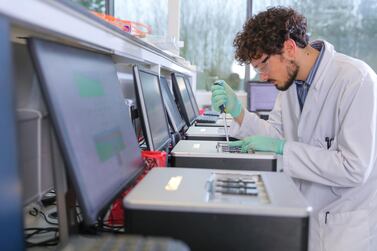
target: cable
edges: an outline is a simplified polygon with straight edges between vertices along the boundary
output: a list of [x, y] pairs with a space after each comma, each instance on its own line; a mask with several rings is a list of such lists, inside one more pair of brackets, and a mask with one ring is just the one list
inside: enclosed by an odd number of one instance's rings
[[81, 209], [79, 205], [76, 205], [75, 209], [76, 215], [76, 219], [78, 224], [79, 223], [83, 222], [83, 217], [81, 211]]
[[42, 234], [50, 232], [57, 232], [58, 230], [58, 228], [56, 227], [43, 227], [45, 228], [37, 227], [32, 227], [28, 228], [25, 228], [24, 230], [25, 232], [30, 231], [35, 231], [31, 233], [25, 233], [25, 238], [29, 238], [37, 234]]
[[139, 142], [139, 146], [143, 146], [144, 143], [145, 145], [145, 138], [144, 138], [140, 141]]
[[42, 215], [45, 221], [49, 224], [54, 225], [58, 225], [58, 223], [53, 222], [49, 220], [45, 213], [43, 211], [39, 210], [35, 207], [33, 207], [32, 210], [29, 211], [29, 214], [36, 217], [38, 214]]
[[52, 222], [51, 222], [45, 214], [41, 211], [38, 212], [43, 216], [43, 217], [48, 224], [55, 225], [60, 225], [58, 223]]
[[96, 227], [98, 227], [98, 231], [104, 232], [119, 233], [123, 233], [124, 235], [124, 226], [119, 225], [119, 226], [110, 225], [103, 222], [101, 224]]
[[55, 233], [55, 236], [53, 238], [45, 240], [40, 242], [36, 242], [34, 243], [35, 242], [26, 241], [26, 244], [28, 248], [39, 246], [55, 246], [59, 244], [59, 238]]
[[[54, 246], [58, 244], [59, 242], [59, 238], [58, 233], [59, 235], [59, 229], [56, 227], [47, 227], [45, 228], [27, 228], [23, 231], [25, 231], [25, 242], [28, 248], [38, 246]], [[45, 234], [50, 232], [55, 232], [54, 237], [43, 241], [37, 242], [30, 242], [30, 238], [35, 236], [36, 235], [41, 234]], [[29, 231], [34, 231], [31, 233], [26, 233]]]

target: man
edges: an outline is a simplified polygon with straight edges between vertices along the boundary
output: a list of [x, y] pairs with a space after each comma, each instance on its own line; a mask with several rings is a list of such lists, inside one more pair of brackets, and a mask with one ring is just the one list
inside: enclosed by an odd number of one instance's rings
[[233, 90], [222, 80], [212, 87], [212, 106], [217, 109], [223, 103], [236, 122], [231, 125], [231, 136], [243, 139], [230, 144], [241, 146], [244, 152], [251, 148], [257, 151], [271, 151], [282, 155], [283, 171], [294, 179], [299, 188], [313, 208], [310, 221], [309, 250], [314, 251], [352, 251], [377, 250], [377, 76], [370, 67], [361, 61], [336, 52], [331, 44], [325, 41], [315, 41], [309, 45], [306, 27], [306, 19], [291, 8], [278, 7], [269, 9], [249, 19], [235, 39], [236, 59], [243, 64], [251, 64], [260, 75], [261, 79], [275, 84], [280, 91], [268, 121], [261, 120], [254, 114], [243, 109]]

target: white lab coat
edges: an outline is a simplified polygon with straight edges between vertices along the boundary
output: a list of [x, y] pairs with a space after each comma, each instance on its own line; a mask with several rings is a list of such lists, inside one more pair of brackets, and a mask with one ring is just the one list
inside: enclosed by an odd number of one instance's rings
[[[234, 122], [231, 128], [231, 135], [238, 138], [242, 138], [252, 135], [263, 135], [285, 139], [286, 142], [282, 159], [284, 172], [293, 177], [300, 190], [314, 209], [310, 218], [309, 251], [377, 251], [377, 245], [377, 97], [377, 77], [373, 70], [363, 62], [336, 52], [331, 44], [324, 41], [325, 51], [314, 80], [310, 88], [301, 115], [297, 96], [296, 87], [294, 83], [287, 91], [279, 93], [273, 110], [268, 121], [260, 120], [256, 115], [246, 111], [244, 119], [241, 126]], [[328, 150], [325, 137], [335, 138]]]

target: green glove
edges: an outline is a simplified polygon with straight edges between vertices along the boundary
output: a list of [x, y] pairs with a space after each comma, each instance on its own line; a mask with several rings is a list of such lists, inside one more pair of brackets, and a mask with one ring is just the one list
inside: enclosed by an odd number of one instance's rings
[[223, 80], [219, 80], [214, 83], [211, 88], [212, 94], [211, 100], [212, 102], [212, 106], [216, 111], [220, 112], [219, 106], [224, 105], [225, 107], [225, 112], [230, 113], [233, 117], [237, 117], [240, 115], [242, 108], [241, 103], [238, 99], [235, 93], [229, 85]]
[[230, 142], [229, 145], [234, 147], [236, 146], [241, 147], [241, 152], [247, 152], [250, 150], [249, 149], [257, 151], [270, 152], [274, 152], [281, 155], [283, 154], [284, 147], [285, 141], [279, 139], [262, 136], [252, 136], [242, 139], [244, 140]]

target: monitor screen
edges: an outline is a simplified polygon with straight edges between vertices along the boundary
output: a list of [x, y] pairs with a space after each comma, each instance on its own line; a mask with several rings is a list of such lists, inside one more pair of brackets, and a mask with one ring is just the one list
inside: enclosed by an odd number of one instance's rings
[[74, 186], [83, 215], [86, 224], [94, 224], [100, 216], [113, 200], [143, 169], [143, 163], [137, 139], [125, 106], [118, 79], [116, 69], [110, 56], [47, 41], [36, 39], [31, 39], [29, 44], [44, 96], [63, 154], [68, 172]]
[[175, 133], [176, 132], [180, 132], [186, 124], [178, 110], [176, 103], [174, 102], [174, 98], [167, 81], [166, 78], [161, 76], [160, 79], [160, 84], [164, 102], [170, 122]]
[[18, 152], [16, 119], [15, 108], [15, 93], [13, 79], [13, 74], [11, 54], [12, 49], [10, 42], [10, 30], [9, 23], [2, 17], [0, 17], [0, 83], [1, 88], [0, 95], [0, 112], [1, 116], [0, 123], [0, 137], [1, 141], [0, 148], [0, 199], [1, 203], [0, 210], [0, 241], [2, 250], [24, 250], [24, 241], [22, 195], [22, 191], [20, 173], [18, 162]]
[[140, 69], [136, 66], [133, 67], [134, 73], [134, 77], [138, 103], [139, 113], [141, 110], [141, 117], [143, 126], [144, 138], [146, 139], [149, 150], [163, 150], [170, 142], [170, 135], [168, 123], [165, 111], [160, 88], [159, 75], [152, 72]]
[[183, 78], [185, 79], [186, 87], [188, 91], [193, 108], [194, 111], [196, 116], [199, 116], [199, 107], [197, 103], [196, 98], [193, 91], [191, 84], [188, 78], [187, 77]]
[[270, 111], [273, 109], [278, 91], [275, 86], [274, 84], [264, 82], [260, 82], [254, 81], [256, 82], [249, 82], [249, 94], [250, 100], [249, 98], [250, 103], [249, 110], [253, 112], [260, 111]]
[[183, 75], [172, 73], [172, 77], [173, 89], [175, 95], [176, 101], [182, 115], [186, 122], [187, 126], [189, 126], [194, 122], [196, 117], [197, 117], [193, 108], [189, 94], [189, 92], [187, 89], [185, 81]]

